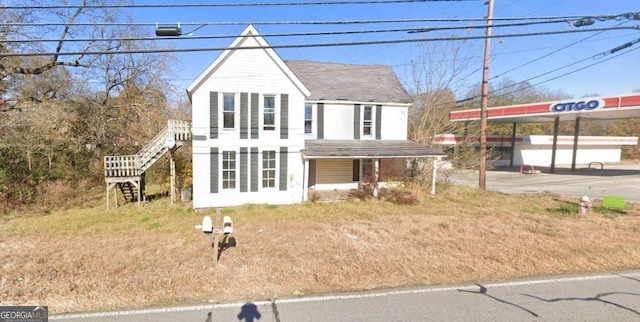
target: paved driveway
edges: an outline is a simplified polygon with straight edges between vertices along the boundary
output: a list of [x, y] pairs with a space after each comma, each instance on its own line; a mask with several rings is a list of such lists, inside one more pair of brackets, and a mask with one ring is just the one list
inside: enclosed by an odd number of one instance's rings
[[[506, 193], [539, 193], [548, 192], [562, 195], [579, 197], [586, 194], [593, 199], [601, 199], [605, 196], [611, 196], [624, 197], [627, 201], [640, 202], [640, 164], [625, 164], [623, 165], [604, 165], [604, 169], [590, 169], [585, 166], [577, 166], [575, 171], [565, 168], [557, 168], [554, 174], [549, 173], [549, 168], [536, 168], [542, 173], [534, 174], [521, 174], [518, 168], [500, 168], [487, 171], [486, 184], [486, 189]], [[466, 170], [458, 170], [450, 179], [453, 183], [474, 186], [478, 186], [478, 171]]]

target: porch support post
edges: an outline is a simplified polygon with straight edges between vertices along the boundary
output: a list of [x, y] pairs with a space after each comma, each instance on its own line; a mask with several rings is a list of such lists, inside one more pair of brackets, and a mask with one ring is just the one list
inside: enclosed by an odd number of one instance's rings
[[373, 195], [374, 197], [378, 197], [378, 189], [379, 171], [379, 159], [374, 159], [374, 182]]
[[574, 134], [573, 151], [571, 169], [571, 171], [574, 171], [576, 166], [577, 150], [578, 146], [578, 142], [580, 127], [580, 123], [581, 119], [580, 117], [576, 117], [574, 129]]
[[439, 158], [433, 158], [432, 167], [432, 176], [431, 189], [430, 193], [431, 195], [435, 195], [436, 188], [437, 174], [437, 170]]
[[309, 179], [309, 159], [305, 158], [304, 161], [304, 166], [303, 185], [302, 183], [303, 189], [303, 201], [307, 201], [308, 199]]

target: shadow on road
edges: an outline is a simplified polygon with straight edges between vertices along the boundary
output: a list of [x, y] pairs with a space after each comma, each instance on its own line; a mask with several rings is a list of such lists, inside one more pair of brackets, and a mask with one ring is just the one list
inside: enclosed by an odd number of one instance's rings
[[241, 321], [243, 320], [247, 322], [253, 322], [255, 318], [256, 319], [260, 319], [262, 315], [258, 310], [256, 305], [254, 303], [248, 302], [241, 307], [241, 311], [237, 316], [238, 320]]
[[475, 294], [481, 294], [499, 302], [507, 304], [518, 308], [530, 314], [535, 317], [538, 317], [538, 314], [519, 305], [504, 300], [488, 294], [487, 292], [487, 288], [479, 284], [474, 284], [481, 288], [477, 291], [465, 290], [458, 290], [459, 292], [463, 292]]
[[612, 295], [621, 295], [640, 296], [640, 293], [618, 292], [608, 292], [606, 293], [600, 293], [593, 297], [586, 297], [582, 298], [578, 297], [556, 298], [552, 299], [546, 299], [536, 296], [528, 294], [521, 294], [521, 295], [533, 298], [542, 301], [550, 303], [565, 301], [592, 301], [599, 302], [615, 306], [633, 313], [640, 316], [640, 312], [633, 309], [617, 303], [603, 299], [604, 297]]

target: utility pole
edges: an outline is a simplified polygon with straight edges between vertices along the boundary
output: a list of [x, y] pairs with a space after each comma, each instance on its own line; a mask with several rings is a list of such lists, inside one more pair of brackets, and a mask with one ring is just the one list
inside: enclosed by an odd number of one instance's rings
[[483, 75], [482, 84], [481, 110], [480, 115], [480, 150], [479, 185], [480, 190], [486, 190], [486, 165], [487, 153], [486, 138], [488, 94], [488, 78], [490, 55], [490, 41], [493, 13], [494, 0], [489, 0], [484, 4], [488, 4], [487, 22], [484, 53]]

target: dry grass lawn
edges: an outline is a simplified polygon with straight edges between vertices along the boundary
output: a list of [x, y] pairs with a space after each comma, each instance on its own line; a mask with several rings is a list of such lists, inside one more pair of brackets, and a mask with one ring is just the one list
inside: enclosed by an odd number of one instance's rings
[[381, 201], [330, 203], [309, 203], [287, 206], [246, 205], [222, 210], [234, 219], [237, 246], [223, 251], [219, 266], [215, 265], [211, 238], [193, 228], [206, 213], [215, 216], [215, 211], [195, 214], [188, 205], [169, 206], [166, 199], [155, 200], [138, 210], [133, 204], [106, 211], [103, 203], [92, 208], [0, 215], [0, 305], [22, 304], [48, 305], [52, 313], [144, 307], [168, 304], [189, 304], [281, 298], [336, 292], [424, 285], [496, 280], [528, 276], [640, 268], [640, 205], [631, 204], [622, 212], [595, 207], [588, 217], [577, 218], [577, 200], [553, 195], [507, 195], [464, 187], [443, 187], [436, 196], [425, 196], [417, 206], [399, 205]]

